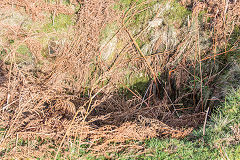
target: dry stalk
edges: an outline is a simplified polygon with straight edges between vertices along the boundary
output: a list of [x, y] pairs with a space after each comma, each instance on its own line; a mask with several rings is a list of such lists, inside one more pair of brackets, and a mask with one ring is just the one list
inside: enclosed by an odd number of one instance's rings
[[[181, 138], [189, 134], [193, 128], [206, 121], [207, 114], [199, 113], [177, 117], [172, 114], [181, 111], [187, 113], [194, 108], [182, 105], [183, 101], [199, 91], [194, 84], [194, 90], [187, 93], [181, 93], [172, 101], [166, 88], [163, 88], [167, 98], [155, 104], [150, 101], [153, 97], [142, 98], [122, 82], [126, 73], [118, 68], [126, 68], [131, 62], [131, 70], [139, 73], [141, 71], [150, 72], [155, 82], [161, 83], [156, 73], [165, 70], [170, 70], [168, 80], [176, 75], [180, 75], [178, 86], [185, 85], [188, 77], [194, 77], [195, 84], [197, 66], [200, 65], [201, 87], [201, 101], [203, 110], [203, 96], [202, 88], [203, 84], [202, 69], [202, 64], [204, 60], [214, 59], [218, 56], [238, 49], [239, 38], [234, 44], [232, 48], [221, 53], [214, 53], [214, 55], [205, 55], [200, 49], [200, 28], [187, 32], [181, 43], [174, 49], [161, 53], [145, 56], [135, 40], [142, 37], [149, 27], [146, 25], [136, 36], [132, 35], [130, 30], [126, 25], [138, 14], [143, 11], [138, 8], [152, 1], [146, 1], [138, 4], [134, 3], [120, 19], [118, 14], [111, 11], [110, 7], [114, 1], [85, 0], [78, 14], [78, 19], [75, 32], [72, 41], [66, 43], [58, 50], [54, 64], [44, 65], [40, 70], [33, 73], [34, 67], [30, 66], [19, 68], [15, 61], [16, 47], [4, 59], [11, 59], [7, 77], [8, 81], [3, 84], [7, 86], [7, 96], [1, 102], [3, 108], [1, 121], [11, 124], [1, 141], [1, 145], [5, 145], [11, 135], [17, 135], [15, 148], [20, 148], [23, 152], [15, 155], [31, 156], [33, 151], [30, 144], [31, 135], [56, 139], [59, 145], [55, 156], [55, 160], [63, 147], [71, 147], [63, 145], [68, 136], [74, 136], [74, 143], [78, 142], [76, 138], [80, 135], [78, 152], [83, 139], [87, 137], [98, 144], [100, 138], [105, 141], [100, 145], [90, 144], [89, 150], [99, 153], [99, 151], [120, 150], [125, 146], [121, 144], [116, 148], [111, 148], [109, 142], [123, 142], [127, 140], [143, 140], [147, 137], [160, 137], [169, 136]], [[225, 46], [233, 30], [233, 26], [224, 17], [228, 17], [237, 24], [236, 16], [239, 8], [235, 7], [229, 0], [222, 11], [220, 5], [216, 5], [221, 11], [219, 15], [212, 11], [213, 6], [210, 2], [218, 2], [211, 0], [208, 4], [197, 3], [194, 11], [196, 15], [207, 6], [208, 13], [214, 15], [214, 26], [205, 26], [217, 28], [213, 33], [215, 48], [222, 43], [223, 38]], [[33, 1], [8, 1], [0, 2], [4, 5], [14, 4], [18, 6], [24, 6], [35, 17], [40, 17], [42, 11], [47, 10], [58, 14], [72, 11], [67, 7], [63, 7], [59, 4], [53, 5], [48, 8], [42, 8], [46, 3], [40, 0], [38, 5], [33, 5]], [[101, 58], [101, 51], [116, 36], [124, 40], [123, 48], [117, 54], [112, 64], [108, 66]], [[102, 30], [107, 24], [116, 20], [121, 26], [100, 50], [99, 39]], [[117, 93], [119, 82], [135, 96], [131, 99], [126, 99]], [[20, 44], [27, 42], [29, 48], [39, 54], [34, 47], [37, 42], [31, 43], [33, 36], [29, 36], [16, 45], [18, 49]], [[16, 145], [20, 135], [28, 140], [27, 147]], [[186, 58], [192, 54], [195, 48], [195, 63]], [[123, 53], [129, 53], [132, 57], [128, 60]], [[43, 152], [48, 147], [43, 145], [39, 151]], [[188, 21], [188, 29], [193, 22]], [[5, 116], [14, 118], [6, 120]], [[169, 110], [172, 105], [175, 111]], [[11, 152], [6, 156], [12, 157]], [[159, 9], [153, 19], [158, 15]], [[191, 36], [194, 32], [198, 35]], [[190, 71], [193, 66], [194, 72]], [[182, 52], [181, 48], [186, 48]], [[147, 59], [151, 59], [151, 64]], [[178, 129], [183, 127], [187, 129]], [[160, 66], [160, 62], [164, 61]]]

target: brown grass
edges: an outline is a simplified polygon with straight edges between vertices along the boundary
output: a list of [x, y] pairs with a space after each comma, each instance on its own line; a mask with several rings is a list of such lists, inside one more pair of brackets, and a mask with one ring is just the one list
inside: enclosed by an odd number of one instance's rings
[[[189, 23], [196, 28], [181, 33], [184, 40], [175, 48], [171, 48], [163, 53], [157, 53], [150, 56], [145, 56], [136, 42], [137, 38], [148, 34], [146, 29], [135, 35], [126, 27], [123, 19], [132, 14], [136, 14], [135, 8], [137, 4], [133, 4], [126, 14], [117, 12], [111, 8], [113, 0], [92, 0], [84, 1], [82, 7], [77, 14], [77, 19], [73, 39], [58, 48], [55, 59], [38, 67], [33, 63], [20, 68], [16, 61], [16, 48], [11, 48], [5, 60], [10, 62], [9, 66], [1, 62], [1, 103], [0, 127], [7, 129], [1, 139], [0, 155], [6, 157], [25, 158], [34, 156], [39, 157], [46, 155], [51, 157], [46, 144], [41, 144], [44, 138], [49, 138], [54, 141], [58, 150], [55, 157], [72, 143], [80, 149], [82, 144], [89, 144], [89, 149], [95, 153], [103, 153], [107, 150], [121, 150], [125, 145], [121, 145], [112, 148], [111, 142], [122, 142], [122, 144], [127, 140], [142, 140], [154, 137], [165, 137], [182, 138], [190, 134], [193, 129], [203, 123], [205, 116], [203, 102], [203, 96], [196, 98], [192, 106], [177, 105], [186, 100], [193, 99], [200, 90], [196, 87], [184, 94], [180, 87], [186, 84], [189, 78], [194, 78], [200, 63], [206, 57], [216, 58], [216, 51], [212, 57], [211, 53], [200, 49], [195, 38], [203, 32], [200, 26], [195, 24], [199, 12], [205, 9], [207, 10], [207, 18], [211, 16], [211, 23], [204, 23], [205, 27], [209, 28], [213, 42], [213, 50], [217, 46], [226, 45], [233, 31], [233, 27], [239, 23], [239, 2], [226, 4], [219, 3], [214, 0], [207, 3], [199, 2], [193, 8], [194, 17]], [[134, 73], [143, 71], [151, 77], [164, 91], [162, 100], [150, 91], [146, 98], [129, 88], [124, 83], [124, 79], [128, 72], [129, 65]], [[109, 22], [116, 22], [120, 29], [113, 35], [124, 41], [123, 47], [115, 56], [113, 61], [107, 63], [101, 59], [101, 52], [99, 44], [101, 31]], [[14, 5], [25, 8], [26, 12], [36, 20], [44, 12], [52, 12], [70, 14], [75, 14], [68, 6], [60, 4], [49, 4], [44, 1], [14, 1], [1, 1], [0, 6], [7, 7]], [[40, 51], [41, 45], [29, 36], [19, 40], [19, 44], [25, 42], [37, 61], [43, 60]], [[133, 98], [127, 99], [117, 92], [118, 86], [124, 84], [126, 89], [133, 93]], [[19, 147], [17, 138], [28, 140], [27, 145]], [[41, 137], [40, 144], [34, 139], [37, 137]], [[162, 79], [156, 76], [158, 72], [162, 73]], [[201, 73], [201, 85], [203, 85], [203, 73]], [[187, 57], [196, 54], [193, 59]], [[4, 153], [7, 147], [11, 150]], [[174, 82], [177, 88], [172, 88]], [[71, 154], [65, 151], [65, 156]], [[126, 53], [132, 58], [128, 59]], [[39, 148], [33, 148], [35, 144]], [[226, 21], [225, 16], [230, 18]], [[237, 136], [238, 132], [233, 129]], [[11, 35], [10, 28], [8, 34]]]

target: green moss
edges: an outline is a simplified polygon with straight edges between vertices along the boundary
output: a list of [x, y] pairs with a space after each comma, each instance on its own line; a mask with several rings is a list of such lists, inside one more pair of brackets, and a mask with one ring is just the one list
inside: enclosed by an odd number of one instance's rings
[[155, 16], [155, 11], [154, 7], [157, 3], [156, 1], [152, 1], [148, 3], [143, 5], [139, 5], [136, 7], [138, 11], [142, 11], [134, 15], [133, 24], [138, 25], [136, 26], [142, 25], [141, 29], [142, 28], [143, 30], [143, 28], [149, 21], [150, 20]]
[[[170, 9], [165, 11], [164, 16], [169, 23], [177, 22], [178, 23], [183, 23], [184, 21], [184, 19], [186, 19], [188, 15], [191, 15], [191, 11], [188, 10], [177, 1], [175, 0], [170, 3]], [[167, 2], [169, 1], [165, 2], [165, 3], [169, 3]]]
[[0, 48], [1, 52], [0, 53], [0, 59], [1, 59], [5, 56], [7, 55], [7, 50], [2, 48]]
[[[143, 95], [146, 90], [147, 86], [148, 88], [149, 80], [150, 78], [142, 73], [143, 72], [138, 73], [128, 72], [130, 73], [126, 75], [125, 80], [125, 85], [131, 90], [135, 93], [142, 95]], [[119, 87], [119, 91], [122, 95], [128, 97], [126, 98], [131, 98], [133, 95], [124, 85], [120, 85]]]
[[67, 26], [73, 25], [73, 17], [70, 15], [60, 14], [54, 17], [53, 15], [51, 18], [51, 22], [46, 23], [43, 27], [43, 32], [48, 33], [56, 31], [62, 31], [67, 29], [69, 27]]
[[[233, 59], [238, 60], [236, 61], [240, 63], [240, 56], [239, 52], [240, 52], [239, 44], [238, 42], [237, 46], [236, 43], [239, 39], [240, 37], [240, 26], [235, 26], [232, 35], [231, 33], [231, 37], [229, 39], [227, 46], [227, 50], [230, 50], [232, 47], [236, 48], [237, 48], [237, 49], [231, 52], [227, 53], [227, 57], [226, 57], [225, 53], [222, 57], [223, 58], [227, 58], [227, 61], [229, 62]], [[234, 47], [235, 44], [236, 46], [237, 47]]]
[[30, 51], [26, 45], [20, 45], [16, 51], [21, 54], [24, 55], [26, 55], [31, 56], [31, 52]]
[[24, 43], [23, 45], [21, 45], [17, 48], [16, 52], [18, 53], [15, 60], [17, 64], [18, 63], [26, 62], [28, 63], [32, 62], [33, 58], [32, 59], [32, 54], [29, 49]]
[[9, 42], [9, 44], [13, 44], [14, 42], [14, 40], [10, 39]]
[[136, 41], [139, 47], [141, 48], [146, 42], [145, 42], [138, 38], [137, 40], [136, 38]]
[[118, 29], [118, 27], [116, 23], [114, 21], [113, 23], [107, 24], [106, 27], [101, 30], [100, 39], [100, 41], [103, 41], [108, 40], [115, 34]]
[[[133, 29], [137, 27], [143, 27], [142, 24], [147, 23], [148, 23], [148, 20], [154, 16], [153, 9], [154, 11], [154, 5], [159, 2], [155, 1], [157, 0], [150, 1], [146, 0], [121, 0], [117, 3], [115, 3], [114, 8], [114, 9], [122, 11], [125, 11], [125, 14], [128, 13], [126, 16], [125, 22], [129, 21], [128, 22], [126, 25], [127, 26], [133, 27]], [[130, 7], [131, 8], [134, 7], [134, 9], [129, 12]], [[128, 21], [130, 17], [131, 19], [132, 20]], [[145, 3], [146, 2], [148, 3]]]
[[[202, 21], [204, 19], [202, 18], [206, 16], [204, 15], [208, 12], [205, 10], [203, 10], [199, 12], [198, 17], [199, 21]], [[207, 19], [208, 22], [210, 22], [210, 19]], [[210, 18], [209, 16], [208, 18]]]
[[137, 0], [121, 0], [117, 3], [115, 3], [114, 8], [116, 10], [124, 10], [129, 9], [129, 8], [132, 3], [133, 2]]
[[[46, 2], [50, 3], [55, 4], [59, 2], [59, 0], [46, 0]], [[70, 0], [62, 0], [62, 4], [67, 5], [71, 4], [70, 3]]]

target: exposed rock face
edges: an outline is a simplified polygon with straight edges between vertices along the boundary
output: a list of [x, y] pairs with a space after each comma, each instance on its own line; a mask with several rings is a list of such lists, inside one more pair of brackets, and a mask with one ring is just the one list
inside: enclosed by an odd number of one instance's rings
[[115, 52], [116, 54], [116, 49], [118, 41], [118, 38], [117, 37], [113, 37], [110, 41], [107, 39], [111, 39], [110, 38], [106, 39], [102, 44], [100, 48], [102, 56], [101, 54], [101, 58], [106, 61], [111, 59], [112, 55], [113, 57]]

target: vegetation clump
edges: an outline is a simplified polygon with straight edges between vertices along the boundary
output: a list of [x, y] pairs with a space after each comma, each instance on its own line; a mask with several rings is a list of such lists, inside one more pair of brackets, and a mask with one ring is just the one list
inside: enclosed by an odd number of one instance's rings
[[239, 96], [239, 77], [240, 73], [239, 62], [239, 1], [193, 1], [105, 0], [94, 0], [88, 1], [68, 0], [48, 1], [43, 0], [33, 1], [17, 1], [7, 0], [0, 2], [0, 27], [5, 29], [0, 30], [0, 139], [0, 158], [11, 158], [90, 159], [102, 158], [109, 159], [145, 159], [233, 159], [239, 156]]

